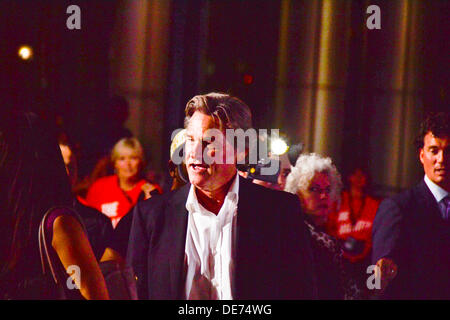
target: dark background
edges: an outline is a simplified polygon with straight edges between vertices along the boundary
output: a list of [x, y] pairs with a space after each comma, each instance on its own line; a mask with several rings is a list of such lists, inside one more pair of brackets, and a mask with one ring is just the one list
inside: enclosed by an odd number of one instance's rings
[[[117, 1], [19, 1], [1, 0], [0, 5], [0, 37], [1, 99], [4, 107], [31, 109], [49, 120], [62, 123], [75, 141], [86, 139], [86, 133], [99, 126], [106, 111], [106, 102], [111, 95], [109, 54], [116, 16]], [[182, 126], [183, 106], [189, 98], [197, 94], [212, 91], [225, 91], [236, 95], [246, 102], [253, 111], [255, 128], [273, 128], [281, 1], [188, 1], [174, 0], [171, 7], [169, 65], [167, 91], [165, 105], [164, 142], [160, 151], [165, 153], [170, 142], [166, 135], [174, 128]], [[382, 66], [385, 55], [384, 43], [396, 40], [387, 33], [371, 33], [368, 38], [368, 58], [363, 59], [363, 25], [367, 15], [363, 14], [368, 2], [355, 0], [351, 5], [350, 62], [344, 103], [345, 113], [342, 159], [337, 165], [344, 173], [350, 166], [348, 160], [356, 156], [361, 163], [367, 161], [365, 146], [369, 145], [372, 138], [365, 133], [367, 122], [378, 106], [366, 102], [367, 95], [376, 90], [366, 78], [386, 80], [389, 75], [367, 73], [367, 67], [375, 61]], [[448, 86], [449, 82], [448, 19], [449, 3], [445, 1], [428, 0], [425, 9], [421, 14], [424, 22], [419, 31], [425, 38], [419, 49], [422, 74], [419, 91], [423, 103], [419, 107], [424, 112], [449, 110]], [[79, 5], [82, 11], [82, 29], [75, 31], [66, 29], [66, 8], [71, 4]], [[34, 58], [30, 61], [21, 61], [17, 55], [17, 49], [22, 44], [30, 44], [34, 50]], [[389, 15], [389, 6], [386, 1], [377, 1], [382, 5], [383, 13]], [[293, 124], [283, 129], [292, 134], [296, 130]], [[204, 48], [204, 57], [198, 57], [199, 48]], [[157, 167], [165, 168], [166, 156]]]

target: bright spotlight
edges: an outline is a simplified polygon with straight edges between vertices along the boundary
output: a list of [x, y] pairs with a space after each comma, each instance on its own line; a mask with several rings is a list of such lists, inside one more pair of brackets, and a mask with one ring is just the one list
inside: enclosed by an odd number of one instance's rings
[[271, 152], [276, 155], [281, 155], [287, 152], [289, 148], [287, 144], [283, 139], [279, 138], [277, 139], [272, 139], [271, 142]]
[[19, 48], [18, 53], [19, 57], [24, 60], [28, 60], [32, 58], [33, 54], [33, 50], [32, 49], [30, 46], [24, 45]]

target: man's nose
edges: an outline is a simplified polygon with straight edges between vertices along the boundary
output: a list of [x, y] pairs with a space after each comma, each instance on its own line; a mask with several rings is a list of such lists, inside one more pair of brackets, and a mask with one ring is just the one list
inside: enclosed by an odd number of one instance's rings
[[326, 191], [322, 191], [321, 193], [320, 191], [320, 199], [324, 199], [328, 198], [328, 193]]
[[327, 191], [325, 190], [321, 190], [319, 197], [320, 195], [320, 199], [324, 199], [328, 198], [329, 195]]
[[196, 141], [192, 143], [188, 155], [191, 159], [202, 161], [203, 150], [201, 141]]

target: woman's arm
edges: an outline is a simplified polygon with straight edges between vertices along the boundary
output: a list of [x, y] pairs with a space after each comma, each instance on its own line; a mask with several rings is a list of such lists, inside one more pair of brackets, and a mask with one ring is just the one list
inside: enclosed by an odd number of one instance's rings
[[163, 191], [160, 186], [156, 184], [146, 183], [141, 187], [141, 188], [144, 193], [144, 200], [151, 198], [153, 191], [155, 191], [156, 190], [158, 194], [162, 194], [163, 192]]
[[74, 276], [74, 280], [79, 288], [82, 295], [85, 299], [91, 300], [100, 300], [109, 299], [109, 295], [107, 290], [105, 281], [88, 240], [80, 224], [74, 217], [63, 215], [55, 219], [53, 226], [53, 234], [52, 245], [66, 270], [73, 265], [78, 266], [80, 270], [80, 281]]

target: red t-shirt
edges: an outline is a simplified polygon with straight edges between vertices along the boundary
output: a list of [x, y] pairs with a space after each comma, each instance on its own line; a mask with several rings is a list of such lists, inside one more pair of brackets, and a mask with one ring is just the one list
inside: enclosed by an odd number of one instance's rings
[[128, 191], [122, 190], [119, 185], [119, 181], [117, 175], [103, 177], [94, 182], [88, 191], [86, 199], [87, 205], [97, 209], [110, 218], [113, 226], [115, 228], [122, 217], [123, 217], [135, 206], [142, 191], [142, 186], [148, 182], [143, 179], [138, 182], [134, 188]]
[[361, 254], [352, 256], [344, 253], [344, 257], [353, 262], [359, 261], [365, 258], [371, 250], [372, 226], [380, 201], [369, 196], [366, 197], [359, 212], [353, 213], [354, 217], [351, 217], [350, 200], [349, 193], [345, 190], [342, 194], [342, 200], [340, 208], [338, 211], [329, 215], [327, 225], [327, 232], [335, 237], [335, 238], [345, 240], [351, 237], [357, 240], [364, 242], [364, 248]]

